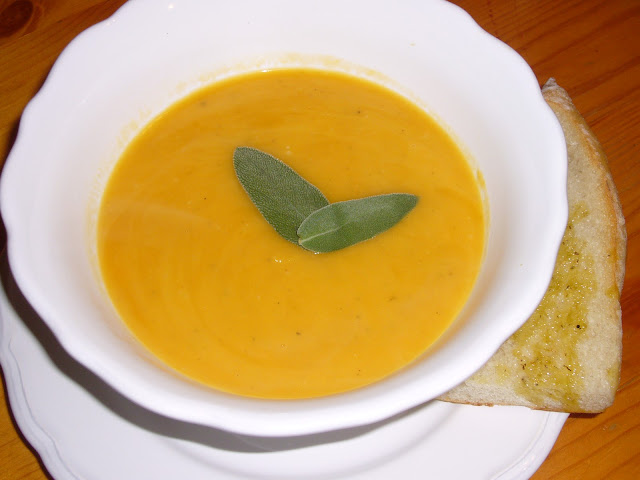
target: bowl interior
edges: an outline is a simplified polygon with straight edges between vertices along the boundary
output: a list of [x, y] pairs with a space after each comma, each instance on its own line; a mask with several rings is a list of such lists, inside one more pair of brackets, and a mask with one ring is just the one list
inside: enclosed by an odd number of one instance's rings
[[[10, 263], [22, 291], [71, 354], [132, 399], [153, 410], [180, 419], [254, 435], [295, 435], [374, 422], [433, 398], [456, 385], [479, 368], [534, 309], [547, 287], [566, 220], [566, 155], [561, 128], [543, 100], [536, 80], [526, 63], [510, 49], [480, 29], [465, 12], [443, 1], [364, 2], [299, 2], [292, 0], [222, 2], [132, 0], [105, 22], [80, 35], [62, 54], [42, 89], [26, 109], [15, 145], [2, 178], [2, 213], [8, 230]], [[129, 140], [154, 115], [189, 92], [216, 79], [242, 71], [300, 65], [336, 69], [362, 75], [387, 85], [414, 99], [448, 128], [475, 160], [486, 184], [490, 221], [485, 263], [469, 303], [450, 331], [419, 362], [384, 381], [357, 391], [321, 399], [280, 402], [241, 398], [208, 389], [171, 372], [136, 342], [114, 313], [96, 267], [95, 222], [101, 193], [110, 171]]]

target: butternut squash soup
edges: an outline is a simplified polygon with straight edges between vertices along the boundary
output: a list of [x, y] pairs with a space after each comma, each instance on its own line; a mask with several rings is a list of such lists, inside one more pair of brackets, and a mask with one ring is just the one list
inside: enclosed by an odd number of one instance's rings
[[[455, 319], [470, 293], [482, 262], [485, 238], [485, 210], [478, 176], [457, 144], [436, 121], [407, 99], [377, 84], [347, 74], [309, 69], [277, 69], [232, 77], [199, 90], [160, 114], [132, 141], [113, 170], [102, 199], [98, 223], [98, 256], [104, 283], [117, 312], [139, 340], [160, 359], [183, 375], [223, 391], [251, 397], [286, 399], [316, 397], [347, 391], [375, 382], [408, 365], [427, 350]], [[420, 197], [416, 207], [396, 225], [369, 240], [329, 253], [315, 254], [281, 237], [262, 216], [237, 179], [233, 164], [234, 150], [241, 146], [253, 147], [279, 158], [316, 187], [332, 202], [403, 191]]]

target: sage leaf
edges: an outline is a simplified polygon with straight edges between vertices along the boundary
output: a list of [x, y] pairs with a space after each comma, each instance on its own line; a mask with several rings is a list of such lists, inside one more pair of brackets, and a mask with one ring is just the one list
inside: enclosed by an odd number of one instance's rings
[[252, 201], [266, 220], [284, 238], [294, 243], [298, 243], [297, 231], [302, 221], [315, 211], [329, 204], [325, 196], [313, 185], [300, 176], [290, 167], [276, 158], [255, 148], [245, 147], [237, 147], [234, 153], [234, 169], [240, 182]]
[[398, 193], [393, 193], [334, 203], [323, 207], [310, 214], [300, 225], [297, 232], [300, 245], [309, 250], [320, 253], [335, 251], [366, 240], [392, 227], [408, 214], [417, 205], [418, 197], [412, 194]]

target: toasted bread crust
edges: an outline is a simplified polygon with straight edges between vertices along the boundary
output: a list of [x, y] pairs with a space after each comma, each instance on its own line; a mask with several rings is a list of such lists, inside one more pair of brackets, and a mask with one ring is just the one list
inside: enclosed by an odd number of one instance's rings
[[598, 184], [605, 205], [610, 208], [606, 215], [607, 221], [614, 225], [612, 229], [608, 234], [614, 238], [610, 240], [615, 246], [617, 262], [615, 268], [616, 282], [620, 295], [623, 287], [625, 271], [627, 237], [623, 213], [617, 190], [614, 183], [608, 164], [607, 158], [599, 142], [580, 113], [574, 105], [568, 93], [556, 83], [555, 79], [551, 78], [542, 88], [543, 96], [561, 122], [567, 143], [574, 143], [580, 145], [587, 150], [586, 156], [590, 167], [598, 170], [598, 175], [606, 182]]
[[612, 403], [619, 382], [622, 338], [620, 298], [623, 283], [626, 254], [626, 231], [621, 207], [604, 152], [596, 138], [566, 92], [552, 78], [543, 88], [543, 96], [559, 120], [566, 138], [568, 157], [568, 180], [567, 187], [570, 215], [551, 283], [539, 307], [519, 331], [507, 340], [485, 366], [465, 382], [439, 398], [446, 401], [479, 405], [519, 405], [537, 409], [570, 412], [600, 412]]

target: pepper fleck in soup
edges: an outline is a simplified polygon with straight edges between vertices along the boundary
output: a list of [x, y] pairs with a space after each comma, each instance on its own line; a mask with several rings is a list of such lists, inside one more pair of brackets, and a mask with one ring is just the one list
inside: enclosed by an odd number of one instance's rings
[[[472, 289], [482, 262], [486, 227], [483, 199], [476, 172], [452, 137], [418, 106], [385, 87], [348, 74], [312, 69], [277, 69], [233, 77], [213, 84], [188, 96], [159, 115], [132, 141], [113, 170], [102, 199], [98, 222], [98, 256], [105, 287], [119, 315], [138, 339], [162, 361], [184, 375], [223, 391], [253, 397], [286, 399], [322, 396], [355, 389], [379, 380], [410, 364], [440, 337], [461, 310]], [[240, 146], [251, 146], [280, 158], [334, 202], [386, 193], [405, 192], [420, 196], [416, 208], [392, 228], [367, 241], [331, 253], [315, 254], [281, 238], [260, 214], [239, 183], [233, 168], [233, 151]]]

